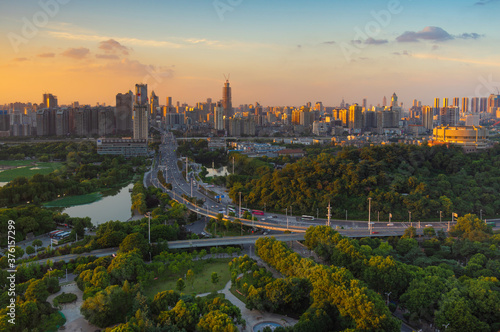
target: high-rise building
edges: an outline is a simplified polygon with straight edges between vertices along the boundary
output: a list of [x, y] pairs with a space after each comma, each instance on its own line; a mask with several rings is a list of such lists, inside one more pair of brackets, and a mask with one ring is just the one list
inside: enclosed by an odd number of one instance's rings
[[5, 132], [10, 131], [10, 115], [8, 110], [0, 110], [0, 132]]
[[383, 98], [382, 106], [385, 107], [387, 106], [387, 98], [385, 95]]
[[460, 115], [459, 108], [457, 107], [450, 106], [448, 107], [442, 107], [440, 117], [441, 121], [440, 121], [442, 126], [457, 126], [459, 123]]
[[480, 113], [486, 113], [488, 109], [488, 98], [486, 97], [481, 97], [480, 100]]
[[99, 107], [98, 110], [98, 137], [102, 137], [115, 134], [115, 119], [113, 109], [110, 107]]
[[69, 128], [69, 111], [66, 109], [59, 109], [56, 111], [55, 126], [56, 136], [64, 136], [69, 134], [70, 133]]
[[453, 100], [453, 106], [459, 108], [460, 108], [460, 99], [458, 97], [454, 97]]
[[215, 109], [214, 124], [214, 128], [217, 130], [224, 130], [224, 110], [221, 103], [219, 102], [216, 107]]
[[399, 106], [398, 102], [398, 98], [396, 94], [397, 93], [393, 93], [391, 100], [391, 105], [389, 106], [393, 107], [397, 107]]
[[43, 94], [43, 107], [48, 108], [57, 108], [58, 106], [58, 102], [57, 97], [52, 95], [53, 94], [45, 93], [47, 94]]
[[433, 109], [429, 106], [423, 106], [422, 111], [422, 124], [424, 128], [428, 130], [432, 130], [433, 128], [433, 113], [434, 115]]
[[496, 115], [496, 111], [500, 106], [500, 95], [491, 94], [488, 98], [488, 110], [487, 108], [488, 113], [490, 113]]
[[134, 96], [131, 90], [130, 92], [124, 94], [118, 93], [116, 96], [115, 119], [116, 119], [116, 131], [121, 134], [130, 135], [133, 131], [133, 110]]
[[36, 114], [36, 120], [37, 136], [52, 136], [56, 135], [56, 109], [39, 109]]
[[[362, 107], [357, 104], [355, 104], [350, 106], [348, 114], [348, 128], [356, 130], [364, 128], [363, 127], [363, 116]], [[397, 96], [396, 99], [397, 101]]]
[[435, 98], [434, 101], [434, 108], [438, 108], [439, 110], [440, 106], [440, 98]]
[[479, 104], [479, 98], [477, 97], [473, 97], [471, 100], [471, 112], [474, 113], [479, 113], [480, 109]]
[[449, 99], [447, 98], [443, 98], [443, 108], [445, 108], [449, 106]]
[[150, 103], [150, 117], [151, 119], [155, 119], [157, 115], [157, 109], [159, 106], [159, 97], [157, 96], [156, 95], [154, 91], [151, 92]]
[[136, 84], [136, 89], [135, 102], [133, 108], [133, 139], [148, 139], [148, 117], [147, 94], [147, 84]]
[[223, 93], [222, 106], [224, 110], [224, 114], [227, 118], [228, 117], [232, 116], [232, 99], [230, 83], [227, 79], [226, 81], [223, 88]]
[[363, 101], [362, 107], [365, 109], [367, 108], [367, 98], [364, 98]]
[[463, 99], [462, 97], [462, 113], [468, 113], [470, 111], [469, 108], [469, 99], [468, 97], [464, 97]]

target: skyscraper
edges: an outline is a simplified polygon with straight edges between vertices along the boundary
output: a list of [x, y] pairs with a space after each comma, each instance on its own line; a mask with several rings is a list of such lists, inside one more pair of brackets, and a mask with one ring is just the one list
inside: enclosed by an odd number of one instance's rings
[[385, 95], [383, 98], [382, 106], [385, 107], [387, 106], [387, 98]]
[[424, 106], [422, 109], [422, 125], [428, 130], [432, 130], [433, 128], [433, 109], [429, 106]]
[[129, 135], [133, 132], [133, 110], [134, 96], [131, 90], [128, 92], [123, 94], [119, 93], [116, 96], [116, 105], [115, 109], [116, 127], [117, 133]]
[[469, 99], [468, 97], [464, 97], [463, 99], [462, 97], [462, 113], [468, 113], [470, 111], [469, 108]]
[[57, 108], [58, 106], [58, 102], [57, 97], [52, 95], [53, 94], [45, 93], [47, 94], [43, 94], [43, 104], [45, 108]]
[[474, 113], [479, 113], [480, 109], [479, 108], [479, 98], [477, 97], [473, 97], [471, 100], [471, 112]]
[[215, 109], [214, 124], [214, 128], [217, 130], [224, 130], [224, 110], [220, 102], [218, 102], [216, 107]]
[[157, 114], [157, 109], [159, 106], [159, 97], [157, 96], [156, 95], [154, 91], [151, 92], [150, 103], [150, 117], [151, 119], [155, 119]]
[[[357, 104], [355, 104], [350, 106], [348, 113], [348, 125], [349, 129], [359, 130], [363, 128], [363, 116], [362, 107]], [[396, 99], [397, 101], [397, 96]]]
[[447, 98], [443, 98], [443, 108], [445, 108], [449, 106], [449, 99]]
[[459, 108], [460, 108], [460, 99], [458, 97], [454, 97], [453, 100], [453, 106]]
[[488, 113], [490, 113], [496, 115], [496, 111], [500, 106], [500, 95], [491, 94], [488, 98]]
[[136, 92], [133, 115], [133, 135], [134, 139], [148, 139], [148, 122], [147, 91], [147, 84], [136, 84]]
[[393, 107], [397, 107], [399, 106], [398, 102], [398, 98], [396, 94], [397, 93], [393, 93], [391, 100], [391, 105], [389, 106]]
[[434, 107], [435, 109], [439, 109], [440, 107], [440, 100], [439, 98], [435, 98], [434, 101]]
[[486, 97], [481, 97], [480, 100], [480, 113], [486, 113], [488, 109], [488, 98]]
[[224, 110], [224, 114], [227, 118], [228, 117], [232, 116], [232, 104], [231, 89], [230, 84], [228, 80], [226, 80], [226, 81], [223, 88], [223, 93], [222, 106]]

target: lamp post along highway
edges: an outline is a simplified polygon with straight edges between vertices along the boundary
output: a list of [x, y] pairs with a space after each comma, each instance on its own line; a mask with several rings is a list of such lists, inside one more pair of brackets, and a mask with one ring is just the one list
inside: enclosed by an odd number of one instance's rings
[[331, 215], [331, 208], [330, 201], [328, 207], [327, 222], [327, 226], [330, 227], [331, 227], [330, 219]]
[[149, 244], [151, 244], [150, 237], [150, 224], [151, 214], [152, 213], [148, 212], [148, 240]]
[[371, 199], [373, 198], [369, 197], [368, 199], [369, 203], [369, 212], [368, 225], [368, 229], [371, 230]]
[[241, 220], [241, 192], [239, 192], [239, 207], [238, 216]]

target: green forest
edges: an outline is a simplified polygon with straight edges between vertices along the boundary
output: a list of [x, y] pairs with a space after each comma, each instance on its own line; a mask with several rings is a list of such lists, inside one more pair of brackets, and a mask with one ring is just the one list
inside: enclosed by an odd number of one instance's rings
[[479, 215], [482, 209], [482, 218], [495, 218], [500, 212], [500, 146], [479, 153], [466, 154], [459, 148], [440, 146], [435, 147], [396, 144], [381, 146], [365, 147], [361, 149], [346, 148], [334, 154], [320, 154], [303, 158], [294, 163], [288, 164], [281, 170], [275, 170], [270, 163], [271, 159], [252, 159], [235, 153], [235, 173], [226, 177], [226, 184], [230, 190], [230, 196], [236, 203], [239, 198], [238, 192], [242, 192], [242, 198], [248, 206], [261, 209], [266, 206], [268, 211], [280, 212], [291, 206], [295, 215], [309, 214], [316, 215], [317, 210], [325, 217], [327, 205], [331, 202], [333, 218], [342, 219], [347, 209], [350, 219], [368, 220], [368, 198], [371, 197], [371, 214], [379, 212], [382, 220], [386, 220], [391, 212], [394, 221], [406, 221], [411, 211], [413, 220], [439, 220], [441, 210], [443, 218], [451, 218], [452, 213], [463, 215], [470, 213]]
[[127, 159], [122, 156], [102, 155], [97, 154], [95, 144], [90, 142], [79, 143], [67, 142], [60, 143], [44, 143], [31, 145], [25, 144], [13, 146], [0, 146], [0, 158], [39, 158], [62, 161], [64, 165], [55, 171], [45, 175], [37, 174], [30, 178], [19, 177], [11, 181], [0, 189], [0, 206], [9, 206], [32, 203], [37, 204], [50, 201], [60, 197], [86, 194], [113, 187], [121, 184], [132, 179], [133, 175], [138, 172], [137, 168], [144, 166], [145, 162], [144, 158], [135, 158]]

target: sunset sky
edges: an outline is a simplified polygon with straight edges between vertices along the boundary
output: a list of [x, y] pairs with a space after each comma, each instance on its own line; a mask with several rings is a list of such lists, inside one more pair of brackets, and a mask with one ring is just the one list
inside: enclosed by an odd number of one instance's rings
[[230, 74], [234, 106], [258, 102], [266, 106], [292, 105], [297, 106], [310, 102], [322, 101], [325, 106], [338, 106], [343, 98], [349, 103], [360, 102], [366, 97], [369, 104], [377, 105], [395, 92], [407, 108], [415, 98], [429, 105], [435, 97], [480, 97], [495, 93], [500, 84], [500, 0], [421, 1], [401, 0], [306, 1], [290, 0], [147, 0], [143, 1], [51, 0], [2, 0], [0, 4], [0, 73], [0, 104], [15, 102], [41, 102], [43, 92], [57, 95], [60, 104], [68, 104], [74, 101], [94, 105], [98, 102], [114, 106], [116, 93], [133, 90], [136, 83], [148, 83], [148, 94], [154, 89], [163, 105], [167, 96], [172, 96], [173, 100], [192, 105], [207, 98], [222, 99], [223, 74]]

